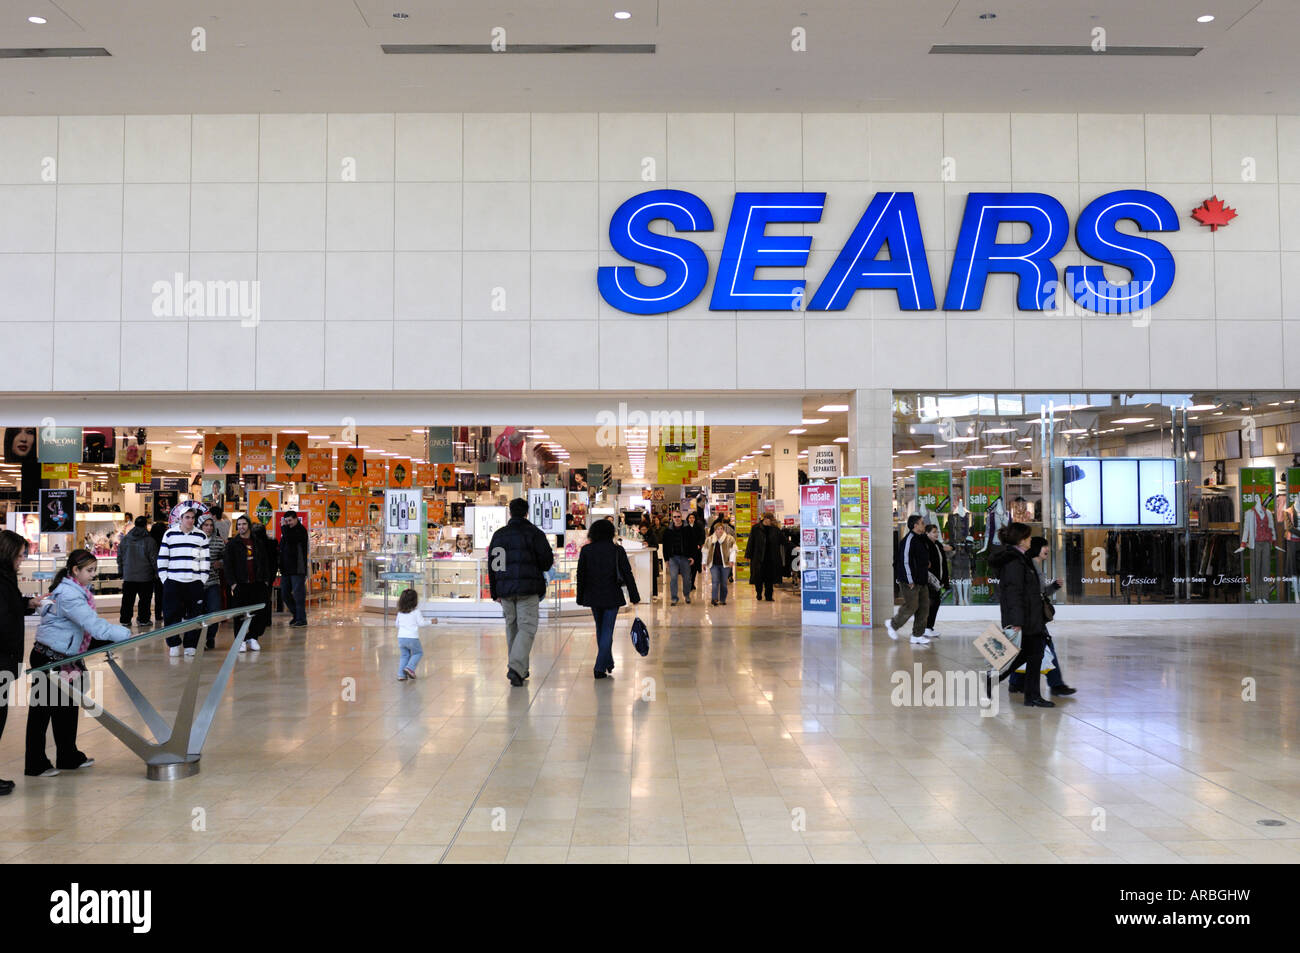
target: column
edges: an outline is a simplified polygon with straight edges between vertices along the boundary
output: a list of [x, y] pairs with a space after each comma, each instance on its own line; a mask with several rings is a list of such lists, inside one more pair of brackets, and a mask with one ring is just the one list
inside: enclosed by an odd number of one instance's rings
[[799, 508], [798, 485], [798, 445], [797, 438], [793, 436], [786, 436], [773, 440], [771, 452], [772, 456], [774, 481], [774, 497], [783, 501], [784, 507], [780, 515], [797, 517]]
[[893, 615], [893, 528], [892, 524], [893, 436], [892, 389], [862, 389], [850, 392], [847, 435], [850, 441], [846, 452], [845, 474], [870, 477], [871, 536], [872, 624], [879, 624]]

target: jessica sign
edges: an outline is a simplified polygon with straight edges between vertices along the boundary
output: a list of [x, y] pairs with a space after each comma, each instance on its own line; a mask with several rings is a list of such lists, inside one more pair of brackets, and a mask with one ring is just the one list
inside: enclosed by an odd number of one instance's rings
[[[857, 290], [893, 290], [902, 310], [935, 310], [937, 305], [913, 192], [877, 192], [807, 304], [804, 277], [758, 278], [758, 269], [806, 268], [813, 238], [805, 235], [769, 235], [768, 224], [820, 222], [826, 199], [825, 192], [737, 192], [734, 199], [709, 310], [845, 310]], [[1067, 241], [1071, 227], [1064, 206], [1050, 195], [1033, 192], [971, 192], [967, 201], [942, 306], [944, 310], [979, 310], [989, 274], [1007, 273], [1018, 276], [1017, 306], [1022, 311], [1059, 308], [1060, 276], [1053, 260]], [[665, 278], [657, 285], [642, 284], [633, 265], [599, 267], [598, 286], [602, 297], [614, 308], [632, 314], [660, 314], [680, 309], [693, 302], [708, 284], [710, 265], [704, 251], [691, 240], [650, 230], [653, 223], [664, 219], [678, 232], [713, 231], [712, 211], [698, 196], [682, 190], [660, 189], [639, 194], [623, 203], [610, 219], [609, 234], [613, 249], [630, 261], [662, 270]], [[1168, 200], [1151, 191], [1132, 189], [1109, 192], [1088, 203], [1074, 224], [1078, 249], [1096, 261], [1128, 270], [1131, 281], [1112, 285], [1098, 264], [1066, 267], [1064, 287], [1077, 305], [1100, 314], [1126, 314], [1147, 308], [1169, 293], [1176, 269], [1172, 255], [1161, 242], [1119, 229], [1120, 222], [1131, 222], [1142, 232], [1179, 231], [1178, 217]], [[1002, 223], [1018, 223], [1028, 227], [1028, 239], [1017, 244], [997, 241]]]

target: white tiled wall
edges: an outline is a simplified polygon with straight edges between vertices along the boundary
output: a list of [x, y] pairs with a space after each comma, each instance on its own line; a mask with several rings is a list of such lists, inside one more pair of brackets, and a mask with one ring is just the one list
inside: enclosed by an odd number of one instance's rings
[[[0, 117], [0, 325], [23, 360], [10, 363], [9, 391], [554, 390], [965, 388], [1300, 387], [1300, 116], [1005, 114], [639, 114], [365, 114]], [[888, 292], [859, 293], [847, 311], [829, 314], [709, 312], [708, 294], [676, 314], [646, 318], [620, 314], [598, 298], [595, 268], [618, 262], [605, 234], [613, 209], [636, 192], [662, 186], [691, 190], [710, 204], [716, 228], [694, 236], [716, 267], [734, 191], [796, 189], [829, 193], [806, 272], [813, 290], [877, 189], [915, 191], [936, 293], [941, 299], [968, 191], [1034, 189], [1057, 196], [1072, 215], [1103, 191], [1150, 187], [1173, 202], [1183, 230], [1161, 236], [1177, 256], [1175, 288], [1144, 323], [1085, 314], [1033, 314], [1016, 311], [1012, 278], [991, 278], [981, 313], [902, 313]], [[250, 328], [236, 318], [157, 311], [155, 284], [190, 280], [260, 282], [260, 322]], [[1237, 209], [1240, 217], [1215, 234], [1195, 223], [1189, 212], [1213, 194]], [[1059, 269], [1081, 260], [1072, 240], [1057, 259]], [[156, 360], [161, 341], [174, 360]]]

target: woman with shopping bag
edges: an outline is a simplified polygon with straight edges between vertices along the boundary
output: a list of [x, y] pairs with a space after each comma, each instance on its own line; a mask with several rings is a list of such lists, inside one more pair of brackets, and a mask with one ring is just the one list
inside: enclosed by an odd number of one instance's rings
[[593, 671], [594, 679], [605, 679], [614, 669], [612, 650], [613, 633], [619, 609], [628, 602], [623, 593], [624, 586], [632, 604], [639, 604], [640, 597], [627, 555], [621, 546], [614, 543], [614, 525], [603, 518], [589, 528], [587, 544], [581, 548], [576, 573], [576, 603], [591, 609], [595, 623], [598, 651]]
[[1012, 522], [998, 531], [1002, 547], [989, 556], [989, 566], [999, 572], [999, 597], [1002, 627], [1020, 633], [1020, 648], [1015, 658], [999, 678], [1004, 678], [1023, 664], [1027, 673], [1034, 675], [1025, 679], [1024, 690], [1026, 707], [1055, 707], [1054, 703], [1041, 698], [1039, 673], [1047, 638], [1047, 633], [1041, 584], [1035, 566], [1027, 554], [1033, 530], [1026, 523]]
[[[1076, 689], [1065, 684], [1060, 660], [1050, 633], [1045, 636], [1045, 651], [1042, 665], [1048, 686], [1053, 696], [1066, 696], [1076, 694]], [[1047, 539], [1035, 536], [1031, 540], [1027, 555], [1037, 571], [1047, 554]], [[1038, 570], [1039, 582], [1043, 599], [1048, 602], [1053, 594], [1063, 586], [1062, 580], [1045, 580]], [[1025, 678], [1025, 674], [1014, 669], [1009, 669], [1009, 692], [1014, 693], [1021, 692]], [[1051, 622], [1050, 611], [1044, 622]]]

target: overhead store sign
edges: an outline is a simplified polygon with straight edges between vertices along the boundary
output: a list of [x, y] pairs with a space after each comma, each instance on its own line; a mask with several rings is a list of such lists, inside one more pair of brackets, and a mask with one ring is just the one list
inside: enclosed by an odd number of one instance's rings
[[[938, 307], [913, 192], [877, 192], [811, 298], [805, 301], [806, 279], [798, 275], [758, 278], [758, 271], [807, 268], [812, 242], [810, 235], [767, 235], [768, 225], [820, 222], [826, 201], [826, 192], [736, 192], [710, 303], [710, 311], [843, 311], [859, 290], [893, 290], [902, 310], [934, 310]], [[1065, 305], [1055, 259], [1071, 233], [1068, 214], [1059, 199], [1038, 192], [971, 192], [968, 196], [942, 306], [943, 310], [979, 311], [989, 275], [1010, 273], [1018, 278], [1017, 305], [1022, 311], [1053, 310]], [[661, 270], [665, 278], [655, 285], [642, 284], [633, 265], [600, 266], [597, 285], [604, 300], [616, 309], [633, 314], [661, 314], [684, 308], [698, 297], [708, 285], [710, 266], [704, 250], [688, 239], [651, 230], [654, 223], [666, 220], [677, 232], [712, 231], [715, 225], [708, 205], [692, 192], [657, 188], [626, 200], [610, 219], [609, 236], [613, 249], [629, 261]], [[1075, 222], [1075, 240], [1081, 251], [1096, 261], [1128, 270], [1131, 281], [1113, 285], [1097, 263], [1065, 268], [1064, 290], [1079, 307], [1102, 314], [1126, 314], [1150, 307], [1170, 292], [1175, 272], [1174, 257], [1161, 242], [1119, 229], [1120, 222], [1132, 222], [1142, 232], [1179, 231], [1179, 219], [1168, 200], [1151, 191], [1132, 189], [1105, 193], [1088, 204]], [[1003, 223], [1017, 223], [1029, 229], [1026, 241], [1015, 243], [997, 241]]]

